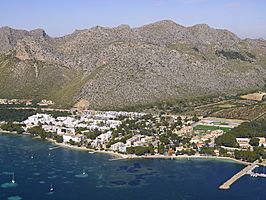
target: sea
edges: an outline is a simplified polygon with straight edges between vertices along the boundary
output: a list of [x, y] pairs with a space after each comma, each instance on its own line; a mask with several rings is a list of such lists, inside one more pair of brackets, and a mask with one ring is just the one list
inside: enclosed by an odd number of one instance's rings
[[[92, 154], [86, 151], [84, 151], [61, 147], [58, 148], [53, 144], [45, 140], [38, 139], [34, 139], [29, 136], [22, 136], [6, 134], [0, 134], [0, 200], [232, 200], [266, 200], [266, 178], [258, 178], [247, 176], [243, 177], [233, 184], [229, 190], [220, 190], [219, 186], [234, 174], [243, 168], [244, 166], [238, 163], [217, 160], [195, 159], [185, 160], [157, 159], [112, 160], [112, 156], [107, 154], [97, 153]], [[11, 182], [14, 177], [15, 183]]]

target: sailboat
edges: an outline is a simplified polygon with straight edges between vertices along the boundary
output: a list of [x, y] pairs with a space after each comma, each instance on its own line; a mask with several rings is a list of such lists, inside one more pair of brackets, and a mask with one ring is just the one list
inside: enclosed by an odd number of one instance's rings
[[15, 175], [13, 171], [12, 181], [11, 181], [14, 185], [15, 181]]
[[50, 192], [53, 192], [54, 190], [53, 186], [54, 185], [50, 184]]

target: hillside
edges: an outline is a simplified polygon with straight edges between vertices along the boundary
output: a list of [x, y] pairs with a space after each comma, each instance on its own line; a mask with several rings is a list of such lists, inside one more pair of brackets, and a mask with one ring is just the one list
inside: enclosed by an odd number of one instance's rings
[[48, 98], [55, 101], [58, 106], [70, 106], [83, 98], [90, 102], [91, 108], [100, 109], [122, 108], [130, 106], [140, 105], [185, 98], [194, 98], [207, 95], [214, 95], [235, 94], [263, 88], [266, 82], [266, 41], [246, 39], [242, 40], [232, 33], [226, 30], [214, 29], [205, 24], [196, 25], [191, 27], [186, 27], [179, 25], [174, 22], [165, 20], [137, 28], [131, 28], [125, 24], [114, 28], [96, 27], [84, 30], [77, 30], [73, 33], [59, 38], [53, 38], [49, 36], [41, 29], [31, 31], [17, 30], [6, 27], [0, 28], [0, 98]]

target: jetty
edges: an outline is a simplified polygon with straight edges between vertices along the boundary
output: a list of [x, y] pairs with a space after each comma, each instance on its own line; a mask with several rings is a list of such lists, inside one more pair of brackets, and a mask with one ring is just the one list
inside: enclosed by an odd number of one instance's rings
[[[258, 167], [257, 163], [259, 162], [257, 161], [256, 161], [251, 164], [247, 166], [243, 169], [233, 176], [228, 180], [226, 182], [219, 186], [219, 189], [225, 190], [229, 189], [232, 184], [245, 175], [249, 174], [249, 175], [253, 176], [251, 175], [255, 175], [259, 176], [258, 175], [257, 173], [253, 173], [253, 170], [257, 167]], [[264, 177], [261, 175], [260, 173], [260, 177]], [[266, 175], [265, 176], [266, 178]]]

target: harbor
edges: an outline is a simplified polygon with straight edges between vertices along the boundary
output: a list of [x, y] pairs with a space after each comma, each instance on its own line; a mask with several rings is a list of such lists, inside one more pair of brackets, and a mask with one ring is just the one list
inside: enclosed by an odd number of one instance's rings
[[231, 185], [232, 185], [238, 180], [245, 175], [249, 175], [253, 177], [261, 177], [266, 178], [266, 174], [264, 173], [258, 173], [254, 172], [254, 171], [258, 166], [259, 168], [258, 161], [256, 161], [251, 164], [247, 166], [243, 169], [237, 173], [228, 180], [221, 185], [220, 184], [219, 189], [226, 190], [230, 189]]

